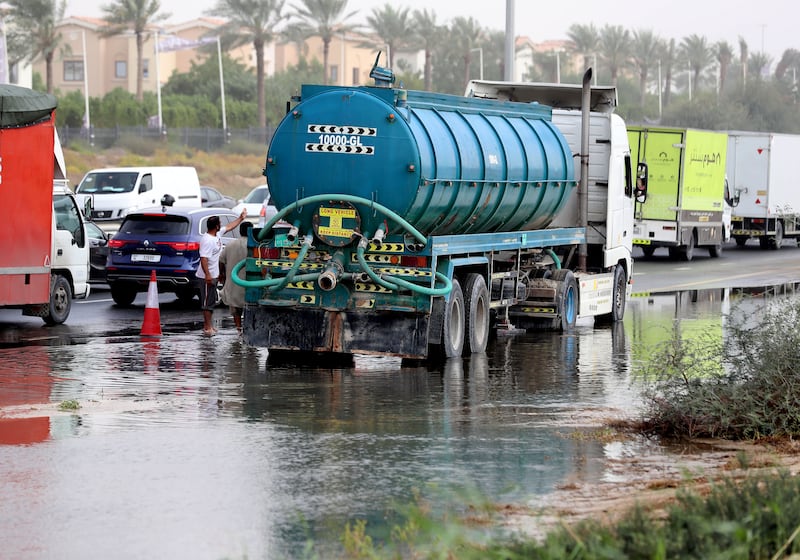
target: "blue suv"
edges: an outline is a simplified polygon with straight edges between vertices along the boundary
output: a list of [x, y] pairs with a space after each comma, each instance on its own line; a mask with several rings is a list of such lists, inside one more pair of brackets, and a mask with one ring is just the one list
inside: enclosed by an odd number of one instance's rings
[[[238, 215], [230, 210], [219, 208], [177, 208], [165, 206], [141, 210], [127, 215], [114, 235], [108, 242], [109, 252], [106, 269], [106, 276], [114, 303], [124, 307], [131, 305], [138, 293], [147, 292], [152, 270], [156, 272], [159, 293], [173, 292], [182, 303], [188, 304], [199, 292], [199, 286], [195, 274], [199, 264], [199, 248], [201, 236], [207, 231], [206, 223], [209, 217], [215, 215], [219, 216], [222, 227], [236, 220]], [[238, 228], [221, 235], [224, 245], [239, 237]]]

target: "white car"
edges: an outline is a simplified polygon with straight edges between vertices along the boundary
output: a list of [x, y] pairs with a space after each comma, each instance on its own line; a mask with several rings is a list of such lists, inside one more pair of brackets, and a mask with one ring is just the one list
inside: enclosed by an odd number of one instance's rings
[[245, 208], [247, 211], [247, 218], [253, 221], [258, 220], [260, 215], [263, 203], [269, 199], [269, 190], [268, 185], [265, 184], [254, 187], [249, 194], [236, 205], [232, 210], [238, 214]]
[[[258, 223], [258, 227], [264, 227], [269, 219], [270, 219], [278, 213], [278, 211], [272, 200], [271, 196], [266, 198], [262, 204]], [[274, 224], [273, 227], [290, 227], [289, 223], [283, 220], [280, 220]]]

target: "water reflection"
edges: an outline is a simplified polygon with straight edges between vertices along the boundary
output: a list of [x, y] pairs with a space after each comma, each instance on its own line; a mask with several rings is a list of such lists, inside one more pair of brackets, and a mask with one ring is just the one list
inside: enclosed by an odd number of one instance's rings
[[[416, 492], [434, 496], [443, 509], [472, 492], [501, 503], [535, 503], [561, 485], [609, 478], [604, 459], [650, 452], [644, 442], [608, 442], [586, 435], [606, 418], [634, 413], [638, 400], [637, 361], [646, 359], [646, 347], [673, 332], [724, 331], [724, 316], [743, 293], [703, 290], [632, 299], [623, 325], [603, 327], [581, 326], [570, 334], [535, 333], [497, 338], [485, 355], [451, 360], [440, 366], [401, 367], [398, 361], [358, 356], [353, 367], [270, 365], [266, 350], [245, 346], [233, 331], [208, 340], [193, 333], [176, 333], [152, 341], [129, 335], [92, 339], [84, 343], [0, 349], [0, 550], [9, 557], [118, 558], [152, 556], [207, 558], [232, 557], [294, 558], [311, 541], [320, 557], [336, 547], [346, 521], [366, 518], [375, 538], [386, 537], [396, 504], [408, 504]], [[82, 405], [76, 412], [58, 411], [57, 404], [73, 398]]]

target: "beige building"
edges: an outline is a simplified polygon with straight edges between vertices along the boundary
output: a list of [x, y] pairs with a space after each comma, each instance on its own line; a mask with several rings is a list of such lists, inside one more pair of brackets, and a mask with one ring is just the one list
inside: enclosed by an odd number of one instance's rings
[[[108, 37], [103, 36], [104, 20], [74, 15], [63, 20], [57, 25], [65, 46], [53, 59], [53, 87], [62, 93], [88, 90], [89, 97], [101, 97], [119, 87], [132, 93], [136, 92], [136, 40], [132, 32]], [[200, 18], [180, 24], [153, 28], [146, 37], [143, 56], [143, 91], [157, 91], [156, 73], [161, 84], [166, 83], [173, 72], [187, 72], [193, 63], [201, 63], [209, 54], [209, 49], [214, 56], [213, 41], [214, 31], [225, 22], [210, 18]], [[340, 85], [369, 84], [369, 73], [378, 50], [364, 45], [364, 36], [348, 33], [335, 36], [329, 47], [329, 67], [330, 83]], [[308, 60], [323, 61], [323, 43], [319, 37], [311, 37], [301, 47], [294, 43], [269, 44], [265, 48], [265, 74], [269, 76], [297, 64], [302, 54]], [[250, 68], [255, 68], [255, 55], [252, 45], [248, 44], [226, 51], [229, 57]], [[170, 49], [167, 45], [191, 44], [206, 38], [212, 41], [209, 48], [180, 48]], [[40, 58], [32, 65], [34, 73], [39, 73], [45, 80], [45, 62]], [[160, 47], [156, 58], [156, 40]]]
[[[98, 18], [75, 16], [62, 20], [57, 26], [62, 36], [64, 48], [57, 53], [53, 62], [53, 86], [63, 94], [73, 91], [88, 91], [89, 97], [102, 97], [116, 88], [121, 88], [132, 93], [136, 93], [136, 41], [132, 32], [108, 37], [103, 36], [105, 22]], [[183, 73], [190, 70], [192, 63], [201, 63], [207, 56], [216, 56], [214, 33], [224, 22], [214, 18], [201, 17], [184, 23], [152, 28], [146, 37], [143, 56], [143, 90], [157, 92], [157, 83], [165, 84], [173, 72]], [[373, 40], [351, 32], [334, 35], [329, 47], [329, 83], [346, 86], [372, 84], [369, 74], [379, 50], [385, 50], [379, 39]], [[568, 41], [547, 41], [536, 44], [526, 37], [518, 37], [516, 41], [515, 80], [522, 81], [537, 56], [558, 54], [562, 71], [574, 71], [583, 64], [579, 57], [569, 55]], [[323, 43], [320, 37], [311, 37], [302, 44], [292, 42], [268, 44], [265, 48], [265, 75], [270, 76], [297, 64], [301, 59], [323, 61]], [[250, 43], [227, 51], [228, 56], [249, 68], [255, 68], [255, 53]], [[395, 53], [395, 58], [402, 59], [411, 71], [423, 72], [424, 52], [405, 51]], [[45, 77], [45, 63], [40, 59], [33, 63], [33, 72]], [[385, 51], [378, 64], [385, 67], [388, 63]], [[209, 41], [206, 48], [196, 48], [197, 41]]]

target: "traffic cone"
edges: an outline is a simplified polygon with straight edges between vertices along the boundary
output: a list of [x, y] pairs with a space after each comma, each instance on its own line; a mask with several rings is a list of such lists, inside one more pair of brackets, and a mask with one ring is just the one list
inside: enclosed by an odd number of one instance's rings
[[161, 336], [160, 313], [159, 308], [157, 283], [155, 270], [151, 271], [151, 277], [148, 289], [144, 317], [141, 330], [141, 336]]

